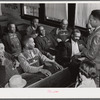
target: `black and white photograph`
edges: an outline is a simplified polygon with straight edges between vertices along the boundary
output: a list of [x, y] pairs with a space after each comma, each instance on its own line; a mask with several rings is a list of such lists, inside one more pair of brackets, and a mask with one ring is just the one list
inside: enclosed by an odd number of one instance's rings
[[[48, 2], [44, 3], [38, 2], [39, 3], [32, 2], [26, 3], [0, 3], [0, 88], [57, 88], [99, 88], [100, 86], [100, 2], [87, 2], [79, 3], [75, 2], [71, 3], [67, 2], [59, 2], [61, 3], [53, 2]], [[57, 93], [58, 91], [47, 90], [52, 93]]]

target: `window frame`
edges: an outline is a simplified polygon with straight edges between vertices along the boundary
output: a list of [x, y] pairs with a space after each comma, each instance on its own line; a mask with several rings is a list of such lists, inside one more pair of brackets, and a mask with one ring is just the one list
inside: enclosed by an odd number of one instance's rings
[[[48, 19], [46, 18], [45, 9], [45, 3], [40, 3], [39, 6], [40, 4], [39, 13], [39, 17], [27, 15], [24, 14], [24, 4], [20, 4], [21, 12], [21, 18], [28, 20], [32, 20], [34, 18], [38, 18], [40, 23], [52, 26], [57, 27], [61, 26], [60, 25], [60, 21], [52, 20], [53, 19]], [[75, 3], [68, 3], [68, 23], [70, 24], [67, 24], [71, 27], [75, 26], [74, 25], [74, 21], [75, 9]], [[70, 13], [71, 10], [72, 13]], [[41, 15], [41, 16], [40, 17], [40, 15]]]

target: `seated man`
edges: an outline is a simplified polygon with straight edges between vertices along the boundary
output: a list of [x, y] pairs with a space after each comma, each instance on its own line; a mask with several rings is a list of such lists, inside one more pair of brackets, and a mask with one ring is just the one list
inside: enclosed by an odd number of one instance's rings
[[5, 46], [5, 50], [9, 53], [15, 56], [16, 57], [20, 54], [22, 49], [21, 44], [20, 40], [21, 42], [21, 37], [19, 33], [17, 32], [16, 31], [16, 25], [13, 23], [8, 23], [8, 33], [7, 34], [3, 36], [3, 42]]
[[39, 21], [36, 17], [35, 19], [32, 19], [31, 24], [26, 30], [27, 35], [32, 37], [35, 38], [39, 35], [36, 33], [37, 26], [38, 28]]
[[37, 48], [46, 56], [51, 59], [53, 59], [53, 55], [55, 55], [55, 48], [57, 44], [53, 37], [52, 38], [51, 34], [46, 33], [44, 27], [43, 26], [39, 26], [37, 29], [38, 36], [37, 37], [36, 39], [35, 37], [35, 43]]
[[85, 47], [85, 43], [81, 40], [81, 33], [78, 29], [74, 29], [71, 36], [71, 42], [70, 40], [71, 44], [71, 57], [73, 57], [75, 55], [80, 55], [80, 53], [83, 49]]
[[54, 38], [56, 41], [58, 43], [62, 41], [65, 41], [70, 37], [71, 33], [72, 30], [68, 28], [68, 21], [65, 19], [64, 19], [61, 21], [60, 28], [54, 28], [50, 33]]
[[65, 66], [66, 67], [69, 62], [70, 64], [71, 59], [75, 59], [76, 55], [79, 56], [80, 56], [80, 52], [81, 52], [85, 45], [83, 41], [81, 39], [80, 41], [81, 33], [78, 29], [74, 29], [71, 36], [71, 39], [70, 39], [66, 41], [59, 42], [57, 47], [56, 50], [57, 50], [56, 55], [56, 61], [63, 66]]
[[13, 75], [18, 74], [19, 74], [17, 70], [17, 68], [19, 65], [18, 61], [14, 59], [15, 58], [11, 56], [13, 55], [7, 53], [6, 51], [5, 53], [5, 48], [3, 44], [4, 43], [0, 43], [0, 86], [4, 87], [5, 85]]
[[[52, 73], [53, 73], [57, 71], [58, 68], [59, 69], [63, 69], [61, 68], [63, 67], [58, 64], [53, 60], [48, 59], [48, 58], [41, 53], [38, 49], [34, 47], [35, 45], [33, 38], [29, 36], [26, 36], [23, 41], [23, 44], [24, 48], [22, 53], [20, 53], [20, 55], [18, 57], [20, 64], [25, 73], [30, 73], [28, 74], [32, 73], [31, 74], [40, 72], [47, 76], [50, 76], [51, 75], [51, 72], [48, 70], [47, 70], [49, 68], [48, 67], [44, 67], [44, 65], [47, 66], [49, 65], [52, 69], [53, 67], [54, 69], [53, 72]], [[47, 68], [46, 70], [45, 68], [46, 68]], [[56, 68], [57, 68], [56, 70], [55, 67]]]

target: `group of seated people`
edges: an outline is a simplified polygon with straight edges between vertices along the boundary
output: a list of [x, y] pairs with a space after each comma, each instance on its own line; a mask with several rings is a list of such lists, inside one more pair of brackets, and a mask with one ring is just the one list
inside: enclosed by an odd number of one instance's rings
[[[26, 35], [23, 37], [22, 38], [20, 33], [16, 31], [16, 25], [13, 23], [8, 23], [7, 27], [8, 29], [8, 33], [4, 35], [0, 42], [0, 86], [3, 87], [23, 87], [28, 83], [29, 83], [31, 79], [34, 79], [35, 75], [35, 73], [38, 73], [38, 77], [39, 76], [37, 80], [50, 76], [54, 73], [60, 70], [62, 70], [70, 65], [70, 63], [75, 63], [76, 61], [80, 61], [81, 57], [82, 57], [81, 52], [85, 47], [85, 43], [84, 42], [81, 38], [81, 34], [80, 30], [75, 28], [73, 29], [69, 29], [68, 26], [68, 21], [65, 19], [64, 18], [61, 22], [61, 27], [59, 28], [55, 28], [49, 33], [47, 33], [47, 31], [43, 26], [39, 25], [39, 20], [35, 18], [31, 21], [31, 25], [26, 29]], [[92, 73], [93, 74], [92, 72], [96, 73], [96, 70], [93, 65], [90, 61], [87, 60], [82, 63], [82, 64], [80, 62], [80, 65], [84, 65], [79, 67], [79, 71], [80, 71], [79, 75], [77, 79], [78, 81], [76, 86], [74, 87], [81, 87], [83, 86], [79, 86], [79, 76], [80, 76], [84, 75], [86, 79], [87, 78], [93, 81], [92, 77], [93, 78], [97, 76], [95, 74], [93, 77]], [[93, 87], [96, 87], [96, 85], [97, 84], [93, 83]], [[19, 83], [17, 83], [21, 81], [24, 84]], [[9, 82], [13, 81], [12, 82], [12, 83]]]

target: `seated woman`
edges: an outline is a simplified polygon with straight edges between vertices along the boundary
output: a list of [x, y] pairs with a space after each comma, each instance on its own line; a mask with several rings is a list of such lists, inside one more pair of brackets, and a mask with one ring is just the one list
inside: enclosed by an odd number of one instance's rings
[[94, 79], [95, 79], [97, 75], [97, 71], [95, 67], [95, 64], [92, 62], [88, 60], [84, 60], [81, 64], [80, 68], [79, 69], [79, 75], [77, 79], [77, 82], [75, 87], [78, 88], [94, 88], [92, 87], [96, 88], [97, 87]]
[[53, 59], [53, 55], [55, 55], [55, 48], [57, 44], [53, 37], [52, 38], [51, 34], [46, 33], [44, 27], [43, 26], [39, 26], [37, 30], [38, 35], [35, 39], [35, 43], [37, 48], [46, 56], [51, 59]]

